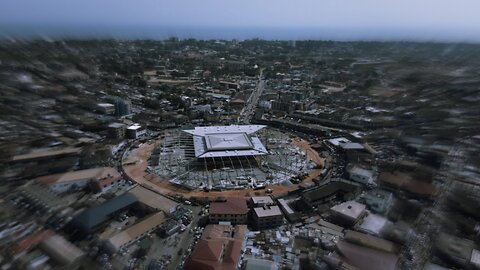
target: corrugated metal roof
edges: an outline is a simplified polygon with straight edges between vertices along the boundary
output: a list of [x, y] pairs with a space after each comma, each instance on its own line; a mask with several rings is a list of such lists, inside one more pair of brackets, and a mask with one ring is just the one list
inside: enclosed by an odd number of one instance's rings
[[73, 222], [78, 226], [84, 230], [88, 232], [92, 230], [97, 226], [108, 220], [111, 214], [127, 207], [138, 201], [137, 200], [136, 196], [130, 193], [125, 193], [106, 202], [97, 206], [87, 209], [83, 211], [78, 215], [74, 217]]
[[200, 158], [228, 157], [231, 156], [249, 156], [264, 155], [268, 154], [267, 150], [259, 138], [250, 135], [266, 126], [262, 125], [232, 125], [230, 126], [219, 126], [197, 127], [192, 130], [185, 130], [183, 131], [192, 135], [193, 135], [195, 157]]

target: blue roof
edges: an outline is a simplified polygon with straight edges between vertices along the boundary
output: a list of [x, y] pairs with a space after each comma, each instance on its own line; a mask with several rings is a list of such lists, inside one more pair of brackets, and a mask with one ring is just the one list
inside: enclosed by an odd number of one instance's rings
[[81, 212], [81, 213], [74, 217], [73, 222], [84, 230], [89, 232], [95, 229], [99, 225], [100, 225], [109, 219], [110, 215], [120, 210], [124, 209], [138, 201], [137, 199], [132, 193], [126, 193], [121, 195], [99, 205], [85, 210]]

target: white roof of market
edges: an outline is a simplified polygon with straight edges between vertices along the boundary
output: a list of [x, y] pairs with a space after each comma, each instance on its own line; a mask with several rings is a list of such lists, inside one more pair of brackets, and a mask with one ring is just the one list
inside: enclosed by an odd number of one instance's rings
[[228, 133], [244, 133], [251, 134], [257, 132], [257, 131], [266, 127], [265, 125], [231, 125], [227, 126], [212, 126], [196, 127], [192, 130], [185, 130], [183, 131], [191, 134], [195, 136], [203, 136], [207, 134]]
[[268, 153], [266, 149], [258, 137], [253, 136], [255, 132], [267, 126], [265, 125], [232, 125], [228, 126], [219, 126], [197, 127], [191, 130], [183, 130], [193, 136], [195, 155], [198, 158], [218, 157], [243, 156], [264, 155]]

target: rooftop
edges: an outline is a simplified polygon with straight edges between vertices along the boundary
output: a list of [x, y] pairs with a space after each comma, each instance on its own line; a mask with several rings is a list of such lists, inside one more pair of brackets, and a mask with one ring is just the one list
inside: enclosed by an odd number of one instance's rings
[[131, 130], [137, 130], [142, 128], [142, 126], [138, 124], [135, 124], [130, 126], [126, 129]]
[[184, 130], [184, 132], [186, 132], [195, 136], [204, 136], [208, 134], [229, 133], [241, 133], [252, 134], [266, 127], [265, 125], [230, 125], [228, 126], [214, 126], [196, 127], [192, 130]]
[[118, 249], [124, 245], [140, 236], [145, 233], [157, 227], [162, 224], [165, 219], [165, 214], [162, 212], [158, 212], [148, 217], [126, 229], [115, 235], [108, 240], [110, 244], [116, 249]]
[[210, 269], [235, 270], [240, 260], [243, 243], [245, 239], [246, 229], [246, 225], [238, 225], [234, 227], [229, 225], [207, 225], [203, 233], [201, 238], [198, 242], [191, 255], [186, 262], [183, 269], [187, 270]]
[[56, 183], [64, 182], [77, 181], [86, 179], [95, 180], [99, 181], [105, 179], [119, 179], [122, 177], [119, 173], [115, 168], [111, 167], [98, 167], [100, 168], [95, 168], [83, 170], [73, 171], [64, 173], [49, 175], [37, 178], [38, 182], [46, 185], [50, 185]]
[[130, 193], [125, 193], [97, 206], [92, 207], [83, 211], [75, 217], [72, 221], [76, 223], [80, 227], [86, 231], [90, 231], [99, 225], [108, 220], [109, 216], [110, 215], [135, 203], [137, 200], [136, 196]]
[[117, 122], [109, 124], [109, 126], [107, 127], [114, 128], [118, 128], [125, 127], [125, 124], [121, 123], [118, 123]]
[[282, 215], [282, 213], [279, 207], [277, 206], [264, 206], [262, 207], [258, 207], [254, 208], [255, 215], [258, 217], [262, 217], [277, 216]]
[[139, 202], [152, 208], [161, 210], [165, 212], [165, 213], [169, 213], [173, 212], [178, 205], [179, 204], [166, 197], [144, 187], [137, 185], [128, 192], [132, 194], [137, 198]]
[[204, 137], [207, 148], [208, 151], [217, 150], [231, 150], [248, 149], [252, 149], [253, 145], [246, 133], [218, 133], [216, 134], [206, 134]]
[[46, 253], [61, 265], [68, 265], [72, 264], [78, 260], [86, 254], [83, 251], [71, 243], [63, 237], [59, 235], [55, 234], [42, 242], [40, 246]]
[[254, 196], [256, 197], [251, 197], [252, 202], [256, 205], [257, 204], [274, 204], [274, 203], [271, 197], [267, 196]]
[[256, 137], [252, 136], [253, 133], [265, 127], [264, 125], [233, 125], [229, 126], [219, 126], [197, 127], [192, 130], [184, 130], [184, 132], [191, 134], [193, 136], [195, 156], [201, 158], [216, 157], [239, 156], [266, 155], [267, 151], [261, 141]]
[[331, 210], [333, 213], [350, 220], [356, 220], [360, 218], [365, 212], [366, 208], [366, 206], [362, 204], [355, 201], [348, 201], [343, 203], [336, 205], [331, 208]]
[[244, 198], [229, 198], [224, 202], [214, 202], [210, 203], [210, 211], [209, 209], [210, 214], [247, 214], [249, 210], [247, 206], [246, 201]]
[[65, 155], [70, 155], [79, 154], [82, 148], [66, 147], [65, 148], [53, 149], [47, 148], [43, 149], [39, 149], [26, 154], [24, 154], [16, 155], [12, 157], [12, 161], [17, 162], [26, 161], [36, 159], [50, 158], [54, 158]]
[[359, 269], [382, 270], [386, 270], [390, 269], [392, 270], [397, 269], [398, 256], [393, 254], [377, 250], [356, 245], [343, 241], [339, 241], [337, 244], [337, 249], [343, 257], [347, 263]]

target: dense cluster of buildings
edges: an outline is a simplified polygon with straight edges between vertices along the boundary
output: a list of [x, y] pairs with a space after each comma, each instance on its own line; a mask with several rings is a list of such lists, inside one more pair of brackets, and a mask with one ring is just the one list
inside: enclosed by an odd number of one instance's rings
[[170, 39], [161, 41], [0, 41], [0, 150], [2, 154], [0, 166], [0, 265], [5, 269], [238, 269], [470, 269], [480, 269], [479, 241], [480, 215], [478, 209], [480, 199], [478, 151], [480, 147], [478, 108], [479, 48], [473, 45], [372, 43], [303, 41], [221, 40], [202, 41]]

